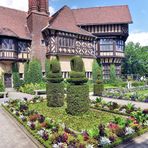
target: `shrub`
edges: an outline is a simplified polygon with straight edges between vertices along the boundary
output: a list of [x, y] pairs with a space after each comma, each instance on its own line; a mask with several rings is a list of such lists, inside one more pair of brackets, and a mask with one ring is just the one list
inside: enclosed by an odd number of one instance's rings
[[70, 78], [66, 80], [71, 84], [68, 85], [67, 92], [67, 110], [66, 108], [67, 113], [71, 114], [72, 115], [78, 115], [88, 111], [89, 109], [89, 86], [86, 84], [85, 84], [88, 80], [85, 76], [84, 68], [84, 64], [82, 58], [78, 56], [74, 57], [70, 60], [71, 67], [72, 72], [70, 74]]
[[19, 73], [18, 66], [15, 62], [15, 64], [13, 64], [12, 68], [13, 82], [13, 87], [16, 89], [20, 89], [18, 88], [22, 85], [21, 84]]
[[72, 115], [79, 115], [79, 114], [87, 112], [89, 109], [89, 94], [86, 92], [90, 92], [89, 91], [88, 85], [84, 84], [82, 85], [78, 85], [70, 84], [67, 89], [67, 113], [68, 113]]
[[47, 97], [48, 101], [47, 105], [50, 107], [60, 107], [64, 105], [64, 83], [62, 82], [58, 83], [54, 83], [49, 81], [47, 85]]
[[35, 94], [34, 90], [46, 89], [46, 83], [41, 82], [41, 83], [36, 84], [38, 83], [32, 84], [34, 83], [26, 84], [25, 85], [20, 87], [19, 90], [21, 92], [29, 94]]
[[4, 82], [3, 84], [3, 80], [4, 79], [0, 78], [0, 92], [4, 92], [5, 91]]
[[50, 72], [50, 60], [48, 59], [46, 59], [45, 64], [45, 72], [47, 78]]
[[58, 60], [56, 59], [52, 59], [49, 64], [50, 64], [50, 67], [49, 72], [47, 76], [47, 84], [46, 88], [47, 92], [47, 105], [50, 107], [60, 107], [64, 105], [64, 86], [61, 70], [60, 64]]
[[41, 64], [38, 60], [34, 59], [29, 63], [28, 77], [27, 75], [28, 79], [28, 83], [33, 83], [33, 84], [42, 82], [42, 71]]
[[94, 85], [94, 95], [99, 96], [101, 96], [104, 89], [103, 81], [102, 78], [101, 73], [101, 69], [99, 66], [98, 69], [97, 79]]

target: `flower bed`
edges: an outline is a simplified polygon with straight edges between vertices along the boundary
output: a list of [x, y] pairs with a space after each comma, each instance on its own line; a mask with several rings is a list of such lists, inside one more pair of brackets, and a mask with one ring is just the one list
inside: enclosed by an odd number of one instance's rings
[[103, 92], [102, 96], [105, 97], [107, 97], [117, 99], [121, 99], [135, 101], [143, 102], [148, 103], [148, 86], [142, 86], [138, 87], [134, 87], [130, 89], [123, 88], [115, 89], [107, 89]]
[[[64, 147], [94, 148], [100, 146], [104, 147], [109, 146], [107, 147], [112, 147], [119, 144], [124, 141], [128, 139], [128, 140], [146, 131], [148, 131], [147, 123], [148, 111], [143, 112], [141, 116], [139, 116], [138, 117], [139, 113], [138, 111], [134, 113], [133, 112], [133, 116], [125, 118], [121, 116], [117, 116], [111, 121], [106, 124], [100, 124], [96, 127], [92, 127], [92, 129], [83, 130], [78, 132], [68, 127], [61, 121], [57, 121], [44, 115], [36, 110], [31, 110], [29, 106], [30, 106], [30, 103], [40, 102], [38, 104], [42, 103], [42, 101], [47, 101], [42, 99], [29, 102], [28, 102], [26, 98], [24, 101], [19, 101], [17, 100], [6, 103], [3, 106], [7, 111], [17, 119], [20, 123], [24, 125], [29, 132], [36, 138], [46, 147], [60, 148], [61, 147], [66, 148]], [[42, 106], [42, 110], [44, 110], [45, 106]], [[90, 121], [90, 125], [92, 121]]]

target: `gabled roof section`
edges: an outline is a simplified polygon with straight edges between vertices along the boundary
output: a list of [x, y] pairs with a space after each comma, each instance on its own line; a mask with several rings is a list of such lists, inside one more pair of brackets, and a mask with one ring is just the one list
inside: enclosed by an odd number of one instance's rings
[[132, 23], [132, 18], [129, 9], [127, 5], [123, 5], [119, 6], [112, 6], [98, 7], [86, 8], [74, 9], [72, 10], [76, 20], [78, 26], [79, 25], [92, 25], [111, 24], [115, 24], [128, 23], [126, 24]]
[[17, 10], [4, 7], [1, 7], [0, 5], [0, 35], [3, 35], [17, 37], [23, 39], [29, 39], [30, 41], [31, 37], [31, 36], [27, 26], [27, 21], [26, 16], [27, 18], [27, 14], [26, 12]]
[[53, 15], [51, 21], [50, 19], [48, 28], [56, 30], [60, 30], [62, 31], [69, 32], [79, 34], [87, 36], [90, 36], [95, 37], [92, 34], [84, 30], [77, 26], [77, 24], [74, 16], [72, 10], [67, 6], [65, 6], [62, 8]]

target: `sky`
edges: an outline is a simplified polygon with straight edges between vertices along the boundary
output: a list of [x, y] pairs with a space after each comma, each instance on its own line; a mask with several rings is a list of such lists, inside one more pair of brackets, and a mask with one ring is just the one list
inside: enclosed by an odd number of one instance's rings
[[[102, 6], [121, 5], [128, 5], [131, 12], [132, 17], [133, 21], [133, 24], [130, 25], [130, 29], [128, 41], [139, 42], [143, 46], [148, 46], [148, 0], [49, 0], [49, 9], [51, 14], [52, 14], [65, 5], [67, 5], [72, 8], [78, 8], [93, 7]], [[16, 9], [27, 11], [28, 9], [28, 0], [0, 0], [0, 6], [4, 6]]]

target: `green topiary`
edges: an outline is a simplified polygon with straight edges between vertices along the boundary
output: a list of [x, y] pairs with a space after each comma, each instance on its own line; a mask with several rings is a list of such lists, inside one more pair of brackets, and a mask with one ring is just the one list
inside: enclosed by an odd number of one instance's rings
[[0, 77], [0, 92], [4, 92], [5, 90], [3, 79], [3, 77]]
[[98, 70], [97, 79], [94, 85], [94, 95], [97, 96], [101, 96], [104, 89], [104, 87], [102, 77], [101, 67], [98, 67]]
[[50, 107], [60, 107], [64, 105], [64, 86], [61, 70], [59, 61], [56, 59], [52, 59], [49, 64], [50, 66], [48, 70], [49, 72], [47, 76], [47, 84], [46, 88], [47, 92], [47, 105]]
[[67, 113], [68, 113], [72, 115], [77, 115], [82, 114], [88, 111], [89, 109], [89, 89], [88, 85], [84, 84], [82, 85], [78, 85], [70, 84], [72, 85], [68, 85], [67, 92], [67, 111], [66, 109]]
[[70, 62], [71, 66], [72, 73], [71, 71], [70, 73], [70, 78], [66, 80], [71, 84], [68, 85], [67, 92], [67, 110], [66, 108], [67, 113], [71, 114], [72, 115], [78, 115], [88, 111], [89, 109], [89, 88], [87, 84], [85, 84], [88, 80], [85, 76], [84, 65], [83, 61], [81, 57], [75, 56], [77, 57], [72, 58]]
[[42, 70], [40, 61], [36, 59], [32, 59], [34, 60], [30, 61], [29, 65], [28, 76], [27, 75], [28, 79], [28, 83], [33, 83], [33, 84], [42, 82]]

